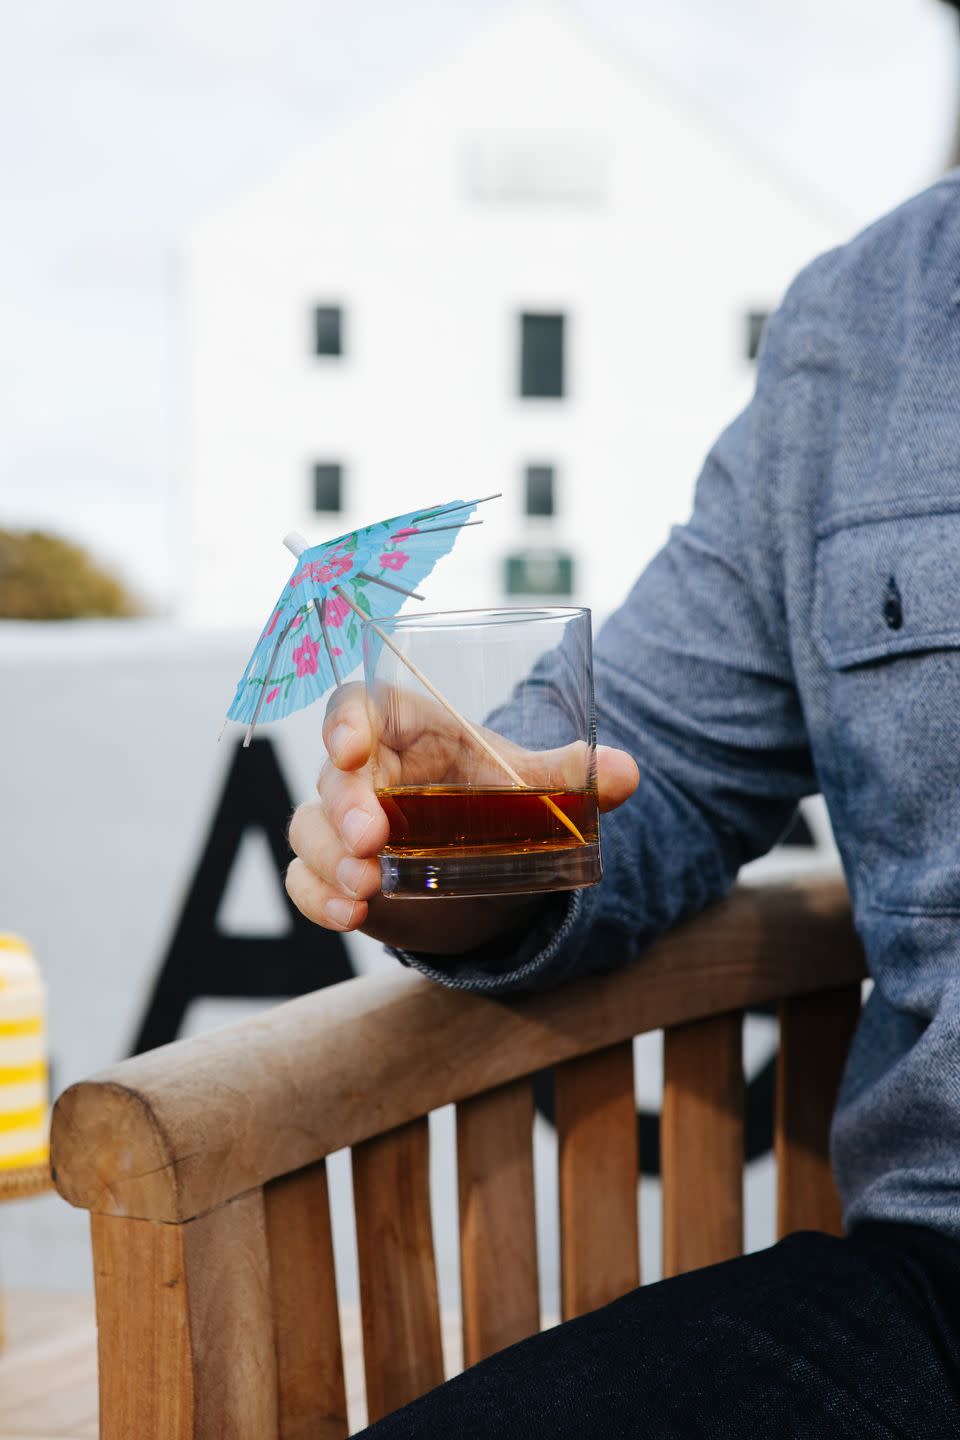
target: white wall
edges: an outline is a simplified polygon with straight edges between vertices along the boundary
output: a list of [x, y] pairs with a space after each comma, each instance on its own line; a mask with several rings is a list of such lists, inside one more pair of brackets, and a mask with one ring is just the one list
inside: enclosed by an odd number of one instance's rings
[[[177, 918], [219, 793], [230, 751], [216, 740], [245, 657], [246, 634], [194, 631], [143, 622], [35, 625], [0, 623], [0, 753], [4, 754], [0, 835], [0, 929], [20, 932], [33, 944], [50, 988], [50, 1044], [57, 1090], [119, 1058], [127, 1051]], [[0, 1207], [0, 1271], [8, 1285], [88, 1287], [91, 1282], [86, 1218], [53, 1196]], [[281, 893], [258, 847], [251, 843], [239, 856], [220, 917], [229, 929], [250, 934], [272, 933], [285, 922]], [[317, 707], [264, 730], [274, 741], [295, 798], [308, 798], [323, 756]], [[444, 1302], [455, 1307], [457, 1283], [451, 1117], [443, 1113], [436, 1118], [435, 1189], [441, 1199], [437, 1243]], [[545, 1310], [557, 1309], [556, 1185], [553, 1134], [538, 1121], [536, 1154], [543, 1243], [542, 1266]], [[344, 1297], [354, 1296], [348, 1166], [339, 1156], [333, 1162], [335, 1223]], [[773, 1235], [770, 1162], [761, 1161], [751, 1169], [748, 1185], [748, 1242], [754, 1247]], [[649, 1036], [638, 1043], [637, 1095], [648, 1108], [659, 1104], [659, 1041]], [[645, 1180], [642, 1191], [645, 1274], [659, 1273], [658, 1186]], [[223, 1023], [255, 1008], [253, 1001], [198, 1004], [189, 1017], [188, 1033]], [[350, 937], [351, 958], [358, 973], [394, 963], [364, 937]], [[747, 1063], [754, 1068], [771, 1045], [770, 1022], [756, 1021], [748, 1030]], [[825, 842], [805, 863], [819, 868], [832, 862]]]
[[[610, 610], [675, 521], [685, 518], [704, 451], [750, 395], [753, 367], [743, 358], [745, 311], [772, 306], [801, 265], [845, 236], [847, 225], [783, 183], [643, 72], [620, 65], [574, 18], [544, 5], [509, 9], [462, 53], [327, 139], [283, 174], [195, 228], [186, 247], [183, 535], [187, 546], [185, 616], [216, 625], [263, 616], [289, 571], [278, 540], [292, 526], [315, 540], [433, 500], [505, 492], [487, 516], [487, 530], [463, 536], [455, 565], [430, 580], [429, 601], [437, 607], [501, 602], [502, 557], [520, 544], [545, 543], [571, 549], [577, 561], [577, 601]], [[517, 399], [516, 314], [523, 309], [560, 310], [569, 316], [569, 397], [561, 401]], [[560, 512], [555, 522], [526, 521], [521, 514], [521, 468], [539, 460], [558, 465]], [[309, 464], [330, 459], [346, 464], [348, 507], [343, 516], [316, 516], [309, 509]], [[325, 301], [345, 306], [347, 352], [341, 360], [310, 356], [312, 306]], [[490, 199], [490, 185], [513, 193], [510, 201]]]

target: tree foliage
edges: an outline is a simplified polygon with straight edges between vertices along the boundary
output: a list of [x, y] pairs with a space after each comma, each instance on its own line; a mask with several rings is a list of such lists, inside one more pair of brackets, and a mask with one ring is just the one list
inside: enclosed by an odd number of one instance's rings
[[99, 566], [83, 548], [54, 535], [38, 531], [19, 532], [0, 529], [0, 619], [57, 620], [87, 617], [122, 617], [137, 614], [139, 606], [121, 581]]

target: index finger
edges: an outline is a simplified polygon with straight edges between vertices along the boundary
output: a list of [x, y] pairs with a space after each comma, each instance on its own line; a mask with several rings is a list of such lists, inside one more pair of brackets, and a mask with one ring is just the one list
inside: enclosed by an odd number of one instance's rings
[[338, 687], [330, 697], [323, 725], [323, 740], [329, 755], [337, 768], [348, 771], [357, 770], [367, 763], [370, 758], [373, 742], [366, 702], [366, 688], [361, 684], [355, 682]]

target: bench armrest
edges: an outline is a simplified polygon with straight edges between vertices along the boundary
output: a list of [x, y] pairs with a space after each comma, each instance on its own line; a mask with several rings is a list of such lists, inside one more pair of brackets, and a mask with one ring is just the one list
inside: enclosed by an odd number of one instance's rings
[[69, 1203], [103, 1214], [178, 1223], [205, 1214], [234, 1197], [440, 1107], [649, 1030], [854, 982], [866, 973], [842, 881], [821, 881], [738, 889], [729, 899], [681, 925], [620, 971], [533, 995], [494, 999], [446, 989], [403, 969], [350, 980], [281, 1005], [246, 1021], [126, 1060], [64, 1091], [55, 1107], [52, 1136], [55, 1184]]

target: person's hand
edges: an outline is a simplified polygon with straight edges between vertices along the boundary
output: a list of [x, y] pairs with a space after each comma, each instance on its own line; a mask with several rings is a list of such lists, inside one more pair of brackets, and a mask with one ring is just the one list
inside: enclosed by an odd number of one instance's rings
[[[287, 870], [286, 889], [300, 911], [317, 924], [336, 931], [360, 930], [383, 942], [401, 948], [441, 954], [459, 952], [478, 946], [513, 928], [544, 901], [542, 896], [406, 899], [382, 897], [377, 855], [389, 839], [389, 821], [374, 791], [371, 757], [374, 742], [363, 686], [357, 684], [340, 687], [331, 698], [324, 724], [324, 739], [329, 755], [317, 783], [318, 799], [297, 808], [290, 825], [290, 842], [296, 856]], [[468, 758], [473, 777], [501, 784], [504, 776], [491, 759], [489, 776], [479, 769], [476, 742], [438, 706], [425, 700], [403, 715], [402, 737], [392, 731], [388, 714], [376, 743], [381, 784], [453, 781], [461, 777]], [[556, 783], [560, 789], [565, 769], [574, 783], [583, 776], [583, 744], [541, 753], [520, 750], [499, 736], [490, 736], [498, 751], [531, 783]], [[601, 812], [612, 810], [629, 798], [640, 780], [636, 762], [622, 750], [597, 747], [598, 800]]]

